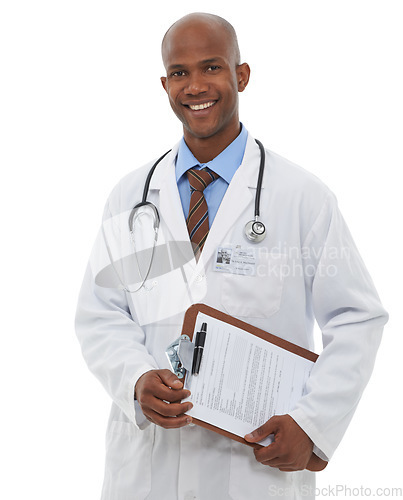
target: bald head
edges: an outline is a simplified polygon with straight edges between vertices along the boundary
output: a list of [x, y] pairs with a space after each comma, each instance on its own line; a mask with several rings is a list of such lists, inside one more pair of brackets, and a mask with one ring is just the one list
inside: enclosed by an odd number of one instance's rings
[[179, 30], [187, 29], [191, 31], [202, 26], [213, 31], [219, 30], [224, 33], [230, 45], [234, 60], [235, 65], [240, 65], [240, 52], [236, 33], [232, 25], [222, 17], [216, 15], [205, 13], [192, 13], [181, 18], [172, 25], [165, 34], [163, 39], [161, 48], [164, 65], [166, 66], [166, 59], [167, 47], [170, 42], [170, 37], [173, 35]]

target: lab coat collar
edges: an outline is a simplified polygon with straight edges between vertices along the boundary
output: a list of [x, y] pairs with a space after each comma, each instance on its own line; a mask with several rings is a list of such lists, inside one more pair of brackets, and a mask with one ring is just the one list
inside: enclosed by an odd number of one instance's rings
[[185, 141], [184, 137], [181, 139], [176, 162], [175, 170], [177, 182], [189, 169], [198, 165], [209, 168], [225, 181], [229, 185], [237, 169], [242, 162], [248, 135], [248, 132], [241, 123], [241, 130], [238, 136], [219, 154], [213, 159], [205, 163], [199, 162], [190, 150]]
[[[197, 272], [201, 271], [206, 263], [215, 252], [218, 246], [224, 242], [227, 234], [235, 222], [243, 215], [249, 204], [251, 205], [251, 212], [249, 220], [253, 218], [253, 201], [255, 194], [260, 161], [260, 154], [259, 147], [249, 133], [242, 163], [234, 175], [220, 206], [212, 225], [200, 258], [197, 264], [193, 263]], [[160, 214], [168, 227], [174, 241], [190, 241], [183, 212], [175, 175], [175, 160], [179, 146], [179, 143], [174, 146], [172, 150], [161, 162], [156, 169], [150, 183], [150, 190], [159, 190], [159, 202]], [[266, 161], [266, 175], [268, 165]]]
[[[241, 164], [242, 168], [242, 177], [250, 188], [256, 188], [258, 171], [260, 159], [260, 151], [253, 137], [248, 132], [248, 136], [244, 156]], [[156, 189], [158, 190], [164, 185], [167, 175], [175, 175], [175, 162], [181, 140], [175, 144], [170, 152], [161, 162], [157, 167], [151, 179], [150, 185], [150, 189]], [[268, 168], [266, 164], [265, 169], [265, 174]], [[254, 164], [257, 157], [257, 165]], [[264, 189], [264, 181], [262, 187]]]
[[179, 149], [180, 141], [174, 145], [172, 149], [156, 168], [151, 179], [150, 186], [150, 190], [155, 189], [159, 190], [164, 184], [168, 175], [173, 175], [175, 178], [175, 160]]

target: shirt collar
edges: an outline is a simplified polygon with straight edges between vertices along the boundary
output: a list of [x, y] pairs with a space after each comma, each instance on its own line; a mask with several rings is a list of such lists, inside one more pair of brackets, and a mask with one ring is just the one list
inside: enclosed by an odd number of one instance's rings
[[242, 128], [240, 133], [232, 143], [216, 157], [208, 163], [200, 164], [191, 152], [183, 137], [180, 143], [176, 160], [176, 180], [178, 181], [183, 174], [189, 169], [195, 167], [195, 165], [207, 166], [216, 173], [229, 184], [237, 169], [242, 162], [245, 150], [248, 134], [248, 132], [242, 124]]

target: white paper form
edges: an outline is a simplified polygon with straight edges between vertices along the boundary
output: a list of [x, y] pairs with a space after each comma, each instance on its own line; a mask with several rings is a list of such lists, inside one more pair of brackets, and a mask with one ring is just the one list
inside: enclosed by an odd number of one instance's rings
[[[193, 402], [193, 408], [187, 413], [191, 416], [213, 425], [241, 437], [259, 427], [275, 414], [285, 414], [294, 409], [298, 400], [304, 395], [306, 382], [313, 366], [313, 362], [272, 344], [241, 329], [200, 312], [196, 318], [194, 335], [200, 329], [203, 322], [207, 322], [207, 331], [204, 351], [199, 374], [186, 377], [185, 386], [191, 391], [191, 395], [186, 401]], [[266, 445], [270, 444], [271, 438], [260, 443]]]

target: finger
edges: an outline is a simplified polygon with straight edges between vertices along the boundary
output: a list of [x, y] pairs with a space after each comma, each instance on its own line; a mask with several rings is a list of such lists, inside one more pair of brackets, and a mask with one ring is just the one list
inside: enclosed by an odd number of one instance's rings
[[159, 371], [159, 376], [164, 384], [168, 387], [170, 387], [173, 389], [182, 389], [183, 385], [183, 382], [173, 373], [169, 370], [168, 369], [164, 369]]
[[271, 467], [279, 468], [281, 467], [288, 468], [292, 468], [292, 464], [288, 463], [283, 457], [278, 457], [276, 458], [271, 460], [267, 460], [260, 462], [264, 465], [267, 465]]
[[[267, 461], [279, 459], [281, 456], [281, 454], [278, 443], [275, 442], [270, 445], [269, 446], [254, 450], [256, 460], [262, 463]], [[284, 458], [283, 461], [284, 463]]]
[[271, 466], [269, 467], [277, 468], [280, 470], [290, 472], [290, 471], [294, 471], [303, 470], [303, 469], [297, 462], [293, 461], [291, 462], [284, 457], [279, 457], [277, 458], [272, 460], [262, 461], [262, 465]]
[[148, 388], [147, 391], [148, 393], [161, 400], [166, 401], [173, 403], [177, 401], [188, 398], [190, 395], [190, 391], [184, 389], [178, 390], [174, 390], [160, 383], [161, 384], [156, 384]]
[[191, 403], [172, 403], [170, 404], [156, 399], [155, 403], [150, 408], [162, 416], [173, 417], [182, 415], [191, 410], [193, 406]]
[[191, 417], [185, 415], [174, 417], [166, 417], [161, 415], [157, 413], [152, 410], [149, 411], [149, 416], [154, 423], [164, 428], [169, 429], [178, 428], [183, 427], [189, 425], [192, 421]]
[[296, 463], [294, 464], [287, 464], [274, 466], [277, 468], [282, 471], [288, 472], [292, 472], [304, 470], [304, 467], [300, 466], [300, 465]]
[[261, 426], [250, 433], [245, 435], [244, 439], [249, 442], [258, 442], [262, 440], [271, 434], [275, 434], [278, 429], [278, 420], [276, 417], [272, 417], [265, 423]]
[[307, 464], [306, 468], [311, 471], [320, 471], [324, 469], [327, 465], [328, 462], [321, 459], [316, 455], [313, 452]]

